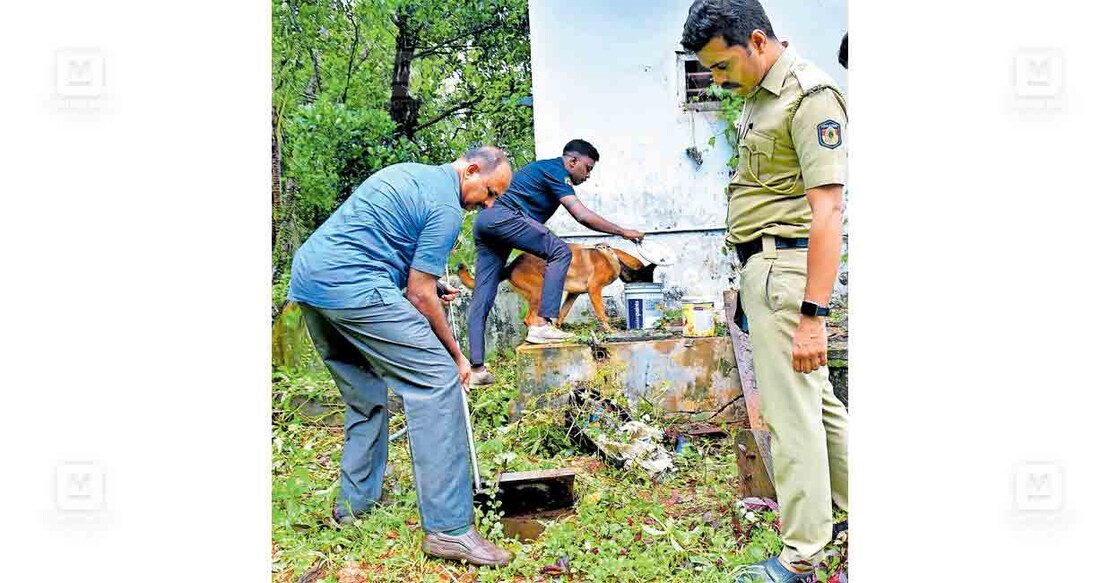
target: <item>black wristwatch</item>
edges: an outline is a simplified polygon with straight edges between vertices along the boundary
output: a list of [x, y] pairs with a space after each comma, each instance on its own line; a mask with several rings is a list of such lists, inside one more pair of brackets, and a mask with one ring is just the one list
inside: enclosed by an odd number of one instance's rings
[[830, 308], [821, 306], [809, 301], [803, 301], [801, 305], [800, 311], [802, 315], [813, 317], [822, 316], [828, 316], [830, 313]]

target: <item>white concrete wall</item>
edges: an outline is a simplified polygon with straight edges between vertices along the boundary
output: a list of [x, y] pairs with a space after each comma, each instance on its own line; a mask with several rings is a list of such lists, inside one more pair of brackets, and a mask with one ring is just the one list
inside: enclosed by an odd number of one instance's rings
[[[657, 269], [657, 277], [675, 296], [697, 294], [719, 298], [734, 281], [732, 264], [722, 248], [726, 211], [725, 188], [730, 172], [726, 164], [732, 150], [723, 137], [724, 126], [716, 113], [684, 110], [680, 36], [691, 0], [529, 0], [536, 152], [538, 158], [558, 157], [564, 143], [575, 137], [593, 142], [603, 156], [589, 180], [576, 189], [583, 203], [621, 226], [644, 230], [652, 240], [672, 246], [682, 255], [678, 265]], [[778, 38], [789, 41], [802, 54], [824, 68], [846, 88], [846, 71], [837, 64], [836, 53], [847, 26], [845, 0], [773, 0], [764, 3]], [[562, 208], [547, 226], [570, 241], [592, 244], [605, 240], [628, 252], [635, 246], [619, 238], [594, 234], [580, 226]], [[703, 155], [703, 165], [697, 165], [685, 154], [688, 147], [696, 147]], [[622, 284], [618, 281], [606, 291], [620, 304]], [[589, 310], [589, 302], [580, 298], [574, 314]]]

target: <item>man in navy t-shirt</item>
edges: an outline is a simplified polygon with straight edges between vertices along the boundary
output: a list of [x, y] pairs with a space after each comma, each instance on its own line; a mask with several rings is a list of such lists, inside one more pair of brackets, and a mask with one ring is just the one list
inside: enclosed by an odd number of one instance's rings
[[474, 236], [477, 252], [474, 293], [469, 312], [471, 384], [492, 384], [495, 378], [484, 367], [486, 319], [493, 305], [502, 270], [513, 249], [526, 251], [545, 260], [546, 267], [538, 322], [530, 325], [526, 341], [530, 343], [562, 342], [572, 339], [573, 335], [557, 329], [552, 322], [559, 314], [566, 274], [571, 261], [571, 253], [567, 244], [543, 225], [562, 204], [580, 224], [596, 231], [620, 236], [639, 243], [645, 234], [617, 226], [589, 209], [578, 200], [573, 187], [586, 181], [599, 158], [599, 152], [589, 143], [579, 138], [565, 144], [562, 157], [533, 162], [516, 172], [508, 189], [492, 208], [479, 213], [474, 224]]

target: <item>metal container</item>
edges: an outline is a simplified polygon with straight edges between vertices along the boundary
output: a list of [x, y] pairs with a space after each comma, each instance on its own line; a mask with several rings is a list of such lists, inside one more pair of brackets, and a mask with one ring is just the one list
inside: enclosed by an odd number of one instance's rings
[[685, 337], [709, 337], [715, 335], [715, 303], [712, 299], [695, 296], [686, 296], [682, 298], [683, 320], [683, 332]]

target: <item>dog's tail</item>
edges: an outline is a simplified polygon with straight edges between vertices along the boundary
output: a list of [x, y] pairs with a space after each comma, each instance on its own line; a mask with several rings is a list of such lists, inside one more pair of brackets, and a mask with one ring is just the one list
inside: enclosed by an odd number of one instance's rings
[[[475, 281], [466, 264], [460, 263], [457, 267], [457, 274], [464, 286], [473, 291], [475, 285]], [[499, 281], [503, 281], [508, 280], [514, 268], [517, 264], [517, 259], [503, 267], [501, 272]]]
[[473, 277], [464, 263], [460, 263], [457, 268], [457, 274], [464, 286], [473, 291], [475, 282]]

